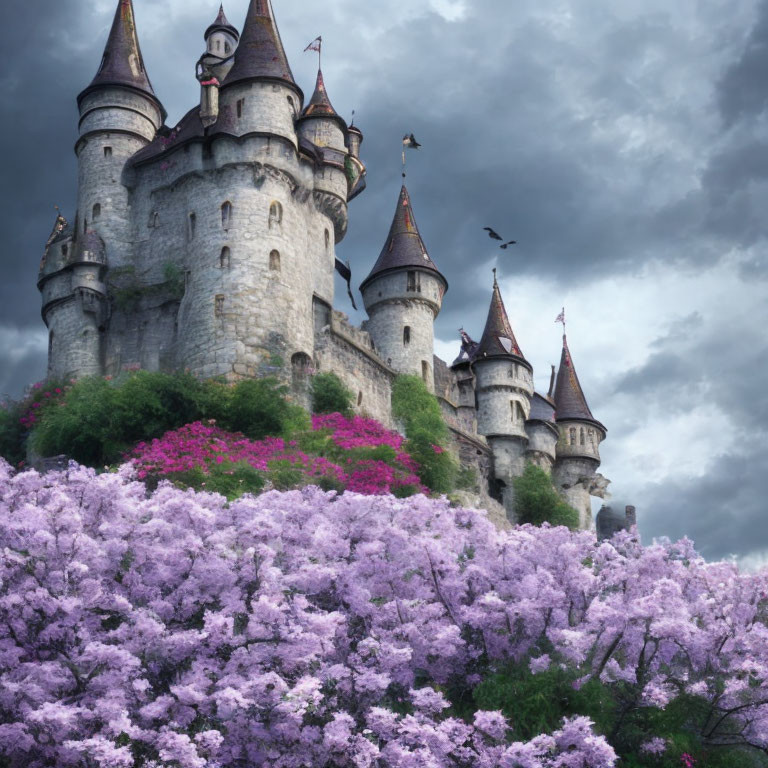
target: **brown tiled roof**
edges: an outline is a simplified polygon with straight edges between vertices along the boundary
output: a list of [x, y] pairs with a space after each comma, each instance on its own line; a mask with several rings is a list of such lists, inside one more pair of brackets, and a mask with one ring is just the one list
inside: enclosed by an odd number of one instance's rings
[[594, 418], [588, 405], [582, 389], [568, 348], [566, 336], [564, 335], [561, 359], [556, 381], [554, 398], [555, 402], [556, 415], [557, 421], [572, 419], [592, 421], [604, 429], [603, 425]]
[[[98, 86], [119, 85], [133, 88], [145, 92], [157, 100], [153, 89], [145, 69], [137, 34], [132, 0], [119, 0], [112, 26], [105, 49], [100, 69], [87, 89], [80, 94], [80, 99], [88, 91]], [[133, 57], [133, 66], [130, 65]]]
[[517, 342], [507, 315], [497, 282], [494, 276], [493, 291], [486, 324], [475, 358], [477, 360], [490, 357], [515, 357], [526, 364], [530, 368]]
[[239, 39], [240, 35], [238, 31], [228, 20], [225, 14], [222, 3], [216, 20], [207, 28], [204, 37], [206, 41], [217, 30], [224, 30], [230, 33], [237, 39]]
[[398, 269], [406, 269], [414, 267], [432, 272], [438, 275], [446, 284], [447, 290], [447, 282], [429, 256], [421, 237], [414, 217], [409, 194], [404, 184], [400, 194], [388, 237], [380, 254], [373, 268], [361, 285], [361, 289], [376, 276], [382, 273]]
[[292, 74], [272, 11], [270, 0], [251, 0], [239, 44], [234, 55], [234, 65], [221, 86], [225, 87], [240, 81], [259, 78], [278, 79], [290, 84], [300, 93]]

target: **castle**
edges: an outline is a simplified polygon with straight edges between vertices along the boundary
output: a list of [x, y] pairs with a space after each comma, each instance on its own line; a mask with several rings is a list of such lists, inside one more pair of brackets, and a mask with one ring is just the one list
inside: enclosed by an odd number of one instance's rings
[[512, 481], [530, 460], [550, 473], [564, 498], [579, 511], [582, 527], [592, 527], [590, 495], [602, 495], [608, 482], [597, 473], [605, 427], [591, 415], [564, 336], [560, 368], [546, 395], [533, 391], [533, 371], [514, 335], [495, 278], [486, 325], [478, 344], [462, 331], [461, 354], [450, 366], [433, 354], [434, 324], [449, 286], [419, 234], [408, 190], [402, 186], [390, 229], [375, 265], [360, 287], [368, 319], [359, 329], [333, 308], [335, 268], [344, 269], [334, 254], [348, 227], [348, 203], [366, 187], [366, 169], [359, 156], [364, 134], [335, 113], [320, 72], [308, 104], [292, 75], [269, 0], [252, 0], [241, 33], [227, 20], [223, 8], [205, 33], [206, 48], [196, 67], [201, 99], [173, 129], [165, 125], [166, 113], [151, 84], [140, 52], [132, 0], [119, 0], [99, 71], [77, 100], [80, 116], [76, 153], [79, 165], [77, 213], [71, 225], [59, 214], [47, 243], [38, 281], [49, 338], [48, 376], [113, 375], [127, 368], [159, 370], [188, 369], [200, 377], [277, 375], [289, 383], [296, 399], [307, 404], [312, 372], [334, 371], [355, 394], [357, 411], [391, 425], [390, 387], [398, 373], [418, 374], [438, 397], [462, 465], [477, 470], [479, 494], [500, 500], [512, 516]]

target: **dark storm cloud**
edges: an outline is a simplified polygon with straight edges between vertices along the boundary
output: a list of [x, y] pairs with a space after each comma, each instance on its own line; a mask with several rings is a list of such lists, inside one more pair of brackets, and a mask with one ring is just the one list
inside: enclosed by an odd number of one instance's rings
[[718, 107], [726, 124], [730, 126], [742, 119], [758, 115], [768, 107], [768, 90], [765, 74], [768, 69], [768, 2], [763, 1], [758, 5], [756, 21], [748, 36], [740, 57], [729, 66], [718, 83], [717, 94]]
[[765, 498], [765, 478], [768, 474], [768, 457], [764, 449], [766, 436], [764, 432], [744, 446], [744, 452], [721, 454], [711, 469], [702, 476], [689, 477], [681, 476], [648, 486], [644, 491], [646, 506], [643, 511], [642, 530], [653, 536], [668, 536], [674, 540], [686, 536], [694, 540], [699, 551], [708, 559], [723, 559], [733, 554], [740, 555], [758, 549], [765, 549], [768, 544], [768, 517]]

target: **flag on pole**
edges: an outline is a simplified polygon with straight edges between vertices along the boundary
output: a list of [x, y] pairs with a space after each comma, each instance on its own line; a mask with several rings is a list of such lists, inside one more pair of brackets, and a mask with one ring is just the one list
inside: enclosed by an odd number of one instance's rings
[[557, 323], [561, 323], [565, 328], [565, 321], [564, 306], [561, 312], [556, 318], [554, 322]]
[[319, 36], [309, 44], [304, 50], [303, 52], [312, 51], [320, 53], [322, 44], [322, 38], [323, 37]]
[[413, 133], [407, 134], [403, 137], [403, 144], [404, 148], [413, 149], [420, 149], [421, 145], [415, 138]]

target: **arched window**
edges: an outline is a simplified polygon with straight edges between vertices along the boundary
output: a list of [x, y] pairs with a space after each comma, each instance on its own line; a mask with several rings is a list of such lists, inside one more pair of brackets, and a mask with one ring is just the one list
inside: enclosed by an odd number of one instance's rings
[[590, 444], [590, 445], [594, 445], [594, 430], [589, 428], [588, 433], [588, 440]]
[[222, 204], [221, 209], [221, 216], [222, 226], [224, 229], [228, 229], [231, 223], [233, 209], [232, 205], [228, 200]]
[[196, 213], [190, 213], [188, 217], [188, 235], [190, 240], [194, 239], [196, 231]]
[[220, 268], [230, 268], [231, 264], [231, 252], [229, 247], [226, 246], [222, 248], [220, 255]]
[[576, 445], [576, 428], [569, 428], [570, 445]]
[[83, 224], [83, 233], [86, 233], [87, 231], [88, 223], [87, 218], [85, 218]]
[[295, 103], [292, 97], [291, 96], [287, 96], [287, 100], [292, 110], [295, 112]]
[[330, 237], [329, 230], [325, 229], [324, 235], [325, 243], [325, 248], [327, 254], [329, 252], [330, 244]]
[[92, 215], [93, 221], [99, 221], [101, 214], [101, 207], [99, 203], [95, 203], [92, 210]]
[[357, 403], [358, 407], [362, 405], [363, 399], [363, 395], [362, 391], [358, 391]]
[[49, 359], [51, 355], [53, 350], [54, 336], [54, 332], [50, 330], [49, 334], [48, 345], [48, 351]]
[[215, 42], [215, 46], [217, 51], [220, 51], [221, 49], [221, 40], [219, 39], [218, 38]]
[[228, 43], [230, 42], [225, 42], [225, 54], [229, 54], [231, 51], [231, 45]]
[[522, 404], [519, 402], [517, 402], [518, 419], [521, 421], [525, 421], [525, 413]]
[[580, 429], [580, 445], [585, 445], [585, 432], [583, 427], [581, 428]]
[[302, 352], [298, 352], [291, 356], [292, 385], [295, 392], [301, 392], [305, 391], [309, 383], [309, 376], [312, 372], [312, 361], [308, 354]]
[[215, 295], [215, 316], [219, 316], [223, 315], [224, 311], [225, 296], [223, 294]]
[[426, 384], [428, 383], [429, 375], [429, 365], [426, 361], [422, 361], [421, 365], [422, 369], [422, 377]]
[[242, 99], [238, 100], [236, 105], [237, 117], [241, 118], [243, 114], [244, 103], [245, 99]]
[[65, 258], [67, 256], [68, 252], [68, 247], [66, 244], [62, 246], [62, 254]]
[[270, 205], [269, 212], [269, 219], [268, 223], [270, 229], [278, 226], [282, 223], [283, 211], [281, 204], [274, 200]]
[[111, 158], [112, 156], [112, 148], [109, 146], [105, 146], [104, 149], [104, 157], [107, 158]]
[[516, 402], [513, 400], [510, 401], [511, 415], [511, 419], [514, 423], [515, 422], [517, 418]]
[[270, 251], [269, 260], [269, 269], [272, 271], [281, 272], [281, 266], [280, 253], [276, 250]]
[[420, 286], [419, 273], [416, 271], [407, 271], [407, 291], [413, 291], [420, 292]]
[[151, 226], [154, 227], [158, 227], [159, 225], [159, 214], [156, 210], [152, 215], [151, 220]]
[[406, 347], [410, 343], [411, 337], [411, 330], [410, 326], [404, 326], [403, 333], [403, 343]]

